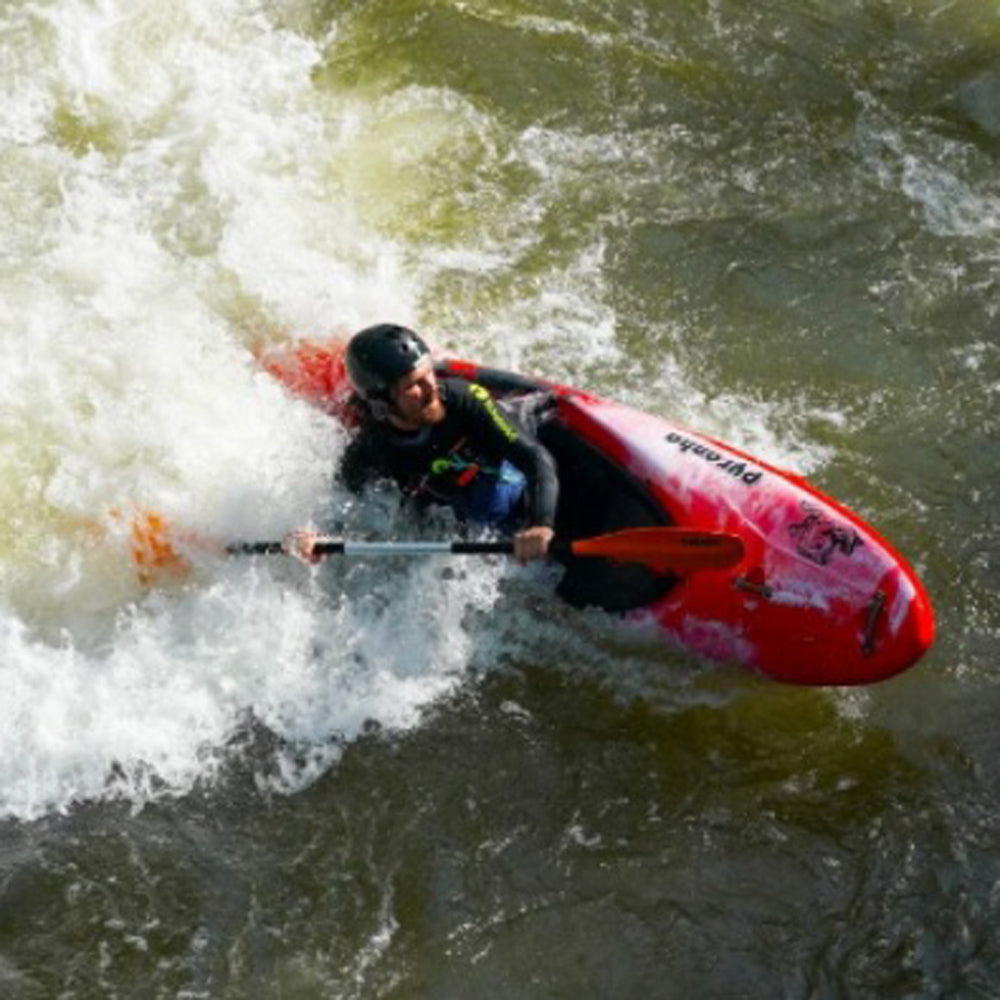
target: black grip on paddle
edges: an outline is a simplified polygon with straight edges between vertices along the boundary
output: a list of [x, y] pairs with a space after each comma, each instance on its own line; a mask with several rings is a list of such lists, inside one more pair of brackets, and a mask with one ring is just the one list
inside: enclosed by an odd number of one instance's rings
[[495, 540], [493, 541], [456, 541], [451, 544], [451, 552], [455, 554], [508, 554], [513, 552], [514, 546], [512, 540]]
[[233, 543], [226, 546], [226, 550], [227, 554], [279, 554], [284, 550], [281, 541], [256, 541], [254, 542], [243, 542]]
[[317, 542], [314, 548], [314, 553], [322, 555], [344, 554], [345, 550], [345, 542], [342, 540], [327, 540]]
[[[453, 554], [512, 554], [514, 550], [514, 542], [511, 538], [506, 540], [484, 541], [458, 541], [452, 543], [451, 550]], [[558, 540], [554, 540], [549, 544], [548, 555], [568, 555], [572, 553], [571, 542]]]

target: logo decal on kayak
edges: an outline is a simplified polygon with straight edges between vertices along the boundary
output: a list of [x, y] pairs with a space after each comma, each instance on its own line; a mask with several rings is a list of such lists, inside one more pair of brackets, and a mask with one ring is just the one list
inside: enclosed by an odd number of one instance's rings
[[737, 479], [747, 486], [755, 486], [763, 476], [763, 471], [742, 460], [727, 456], [705, 444], [686, 437], [676, 432], [671, 432], [666, 437], [666, 441], [677, 446], [682, 453], [690, 453], [708, 462]]
[[864, 542], [854, 529], [839, 525], [824, 515], [821, 510], [803, 501], [801, 505], [805, 517], [802, 521], [789, 526], [789, 532], [796, 541], [796, 549], [801, 556], [823, 566], [827, 565], [835, 553], [839, 552], [848, 557]]

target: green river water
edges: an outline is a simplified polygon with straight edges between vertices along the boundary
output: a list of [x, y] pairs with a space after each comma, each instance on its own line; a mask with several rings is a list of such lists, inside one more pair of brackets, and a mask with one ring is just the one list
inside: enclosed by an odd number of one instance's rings
[[[0, 998], [295, 998], [988, 998], [1000, 996], [1000, 686], [1000, 19], [987, 0], [185, 0], [2, 0], [0, 33]], [[133, 577], [120, 510], [156, 509], [204, 534], [265, 538], [346, 509], [327, 485], [343, 436], [259, 373], [252, 352], [299, 337], [338, 335], [384, 318], [410, 323], [456, 354], [569, 382], [680, 420], [801, 473], [868, 519], [917, 567], [937, 608], [937, 644], [912, 671], [872, 689], [795, 689], [661, 648], [600, 614], [552, 606], [550, 574], [495, 563], [305, 568], [260, 561], [211, 562], [193, 579], [145, 589]], [[391, 498], [353, 516], [383, 532], [396, 528]]]

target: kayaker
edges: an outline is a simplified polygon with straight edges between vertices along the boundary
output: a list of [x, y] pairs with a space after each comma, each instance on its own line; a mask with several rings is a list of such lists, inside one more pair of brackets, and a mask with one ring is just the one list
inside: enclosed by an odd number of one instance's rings
[[[360, 330], [349, 342], [345, 357], [347, 372], [355, 393], [352, 402], [358, 417], [358, 431], [346, 449], [339, 475], [344, 484], [355, 493], [379, 478], [391, 479], [421, 509], [434, 504], [450, 507], [461, 522], [513, 532], [515, 555], [522, 564], [545, 556], [551, 543], [559, 488], [555, 460], [527, 426], [502, 409], [484, 387], [458, 378], [437, 379], [431, 351], [421, 336], [406, 327], [384, 323]], [[311, 532], [295, 532], [285, 541], [288, 550], [309, 561], [314, 561], [312, 549], [319, 536]]]

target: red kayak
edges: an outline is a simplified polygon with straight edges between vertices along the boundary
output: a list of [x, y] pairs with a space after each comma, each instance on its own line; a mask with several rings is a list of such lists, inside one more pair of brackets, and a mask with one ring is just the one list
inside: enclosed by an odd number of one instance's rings
[[[600, 606], [640, 623], [654, 623], [666, 641], [706, 658], [736, 663], [782, 681], [806, 685], [859, 685], [887, 679], [911, 666], [932, 644], [935, 620], [927, 592], [906, 560], [857, 516], [797, 477], [721, 442], [663, 419], [573, 388], [453, 360], [440, 362], [438, 374], [476, 380], [511, 407], [545, 398], [549, 408], [538, 434], [558, 461], [561, 489], [556, 534], [563, 539], [583, 538], [636, 526], [667, 525], [734, 534], [743, 540], [744, 557], [735, 567], [663, 575], [641, 566], [597, 560], [570, 560], [558, 593], [571, 604]], [[307, 344], [262, 358], [264, 366], [291, 389], [341, 419], [347, 419], [350, 394], [339, 345]]]

